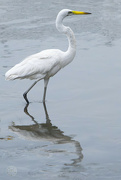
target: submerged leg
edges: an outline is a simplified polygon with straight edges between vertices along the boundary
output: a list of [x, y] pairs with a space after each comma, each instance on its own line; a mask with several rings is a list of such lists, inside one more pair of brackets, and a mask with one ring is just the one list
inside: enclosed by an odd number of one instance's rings
[[29, 103], [27, 96], [27, 93], [34, 87], [32, 86], [36, 86], [34, 85], [40, 80], [36, 81], [30, 86], [30, 88], [26, 91], [25, 92], [23, 95], [23, 96], [26, 101], [28, 105]]
[[44, 104], [46, 96], [47, 87], [49, 80], [50, 79], [44, 79], [44, 90], [43, 101]]

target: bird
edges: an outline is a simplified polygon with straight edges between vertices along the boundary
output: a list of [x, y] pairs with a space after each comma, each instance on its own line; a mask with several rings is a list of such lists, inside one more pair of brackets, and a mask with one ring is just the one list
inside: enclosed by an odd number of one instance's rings
[[28, 92], [41, 80], [44, 79], [44, 86], [43, 103], [45, 102], [46, 96], [47, 87], [50, 77], [54, 76], [56, 73], [70, 63], [71, 63], [75, 56], [76, 52], [76, 41], [75, 36], [73, 32], [70, 27], [63, 25], [63, 19], [68, 16], [77, 15], [87, 15], [92, 13], [86, 12], [78, 11], [67, 9], [62, 9], [58, 14], [56, 18], [56, 27], [59, 32], [65, 34], [67, 37], [69, 45], [67, 50], [65, 51], [63, 51], [59, 49], [50, 49], [44, 50], [40, 52], [29, 56], [19, 63], [17, 64], [5, 73], [5, 79], [7, 80], [26, 79], [35, 80], [33, 84], [24, 92], [23, 96], [27, 104], [29, 104], [29, 101], [27, 97]]

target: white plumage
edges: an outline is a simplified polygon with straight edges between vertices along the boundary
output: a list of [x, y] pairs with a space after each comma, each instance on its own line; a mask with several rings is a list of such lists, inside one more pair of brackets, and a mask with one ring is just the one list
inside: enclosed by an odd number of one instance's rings
[[87, 13], [78, 11], [74, 11], [67, 9], [63, 9], [65, 10], [60, 11], [56, 19], [56, 28], [57, 28], [59, 32], [63, 33], [67, 36], [69, 43], [68, 51], [64, 52], [58, 49], [53, 49], [41, 51], [40, 53], [35, 54], [28, 57], [18, 64], [17, 64], [7, 72], [6, 72], [5, 76], [6, 80], [25, 79], [36, 79], [36, 81], [32, 85], [23, 95], [27, 103], [29, 103], [28, 99], [27, 98], [27, 94], [36, 83], [42, 79], [44, 79], [44, 91], [43, 102], [45, 102], [46, 91], [49, 78], [56, 74], [60, 69], [64, 67], [72, 61], [75, 55], [76, 51], [76, 42], [75, 37], [73, 32], [70, 28], [63, 25], [62, 22], [65, 17], [70, 15], [77, 14], [89, 14], [91, 13]]
[[32, 55], [28, 57], [18, 64], [17, 64], [7, 72], [5, 76], [6, 76], [6, 80], [21, 79], [25, 79], [23, 78], [30, 79], [42, 79], [46, 77], [50, 77], [53, 76], [56, 72], [62, 68], [62, 66], [60, 62], [60, 60], [63, 54], [63, 52], [59, 50], [51, 49], [53, 50], [46, 50], [36, 54]]

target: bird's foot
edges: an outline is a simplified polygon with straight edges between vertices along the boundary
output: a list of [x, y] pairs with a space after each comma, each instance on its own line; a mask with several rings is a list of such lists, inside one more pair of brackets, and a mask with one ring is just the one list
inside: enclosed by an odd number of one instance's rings
[[24, 98], [27, 103], [28, 105], [29, 103], [27, 96], [27, 93], [24, 93], [23, 96]]

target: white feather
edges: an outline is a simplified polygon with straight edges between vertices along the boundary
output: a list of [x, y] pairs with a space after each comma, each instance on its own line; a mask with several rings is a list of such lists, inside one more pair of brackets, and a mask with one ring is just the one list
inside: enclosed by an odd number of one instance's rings
[[23, 79], [27, 78], [28, 79], [42, 79], [48, 76], [49, 77], [53, 76], [54, 75], [62, 68], [61, 59], [63, 52], [59, 50], [55, 49], [49, 49], [51, 50], [46, 50], [36, 54], [32, 55], [28, 57], [18, 64], [17, 64], [6, 73], [5, 76], [6, 80]]
[[23, 79], [36, 79], [36, 80], [32, 86], [24, 93], [24, 97], [27, 103], [29, 103], [28, 99], [27, 98], [27, 94], [32, 88], [39, 80], [44, 79], [44, 91], [43, 102], [45, 102], [46, 91], [49, 78], [56, 74], [60, 69], [64, 67], [71, 62], [74, 58], [76, 51], [76, 42], [75, 37], [73, 32], [70, 28], [63, 25], [62, 22], [65, 17], [70, 15], [77, 14], [91, 14], [89, 13], [81, 12], [77, 11], [73, 11], [68, 9], [64, 9], [58, 13], [56, 20], [56, 28], [57, 28], [59, 32], [64, 33], [67, 37], [69, 42], [69, 46], [67, 51], [65, 52], [60, 51], [62, 50], [54, 49], [46, 50], [36, 54], [32, 55], [28, 57], [24, 60], [9, 70], [5, 75], [6, 80]]

